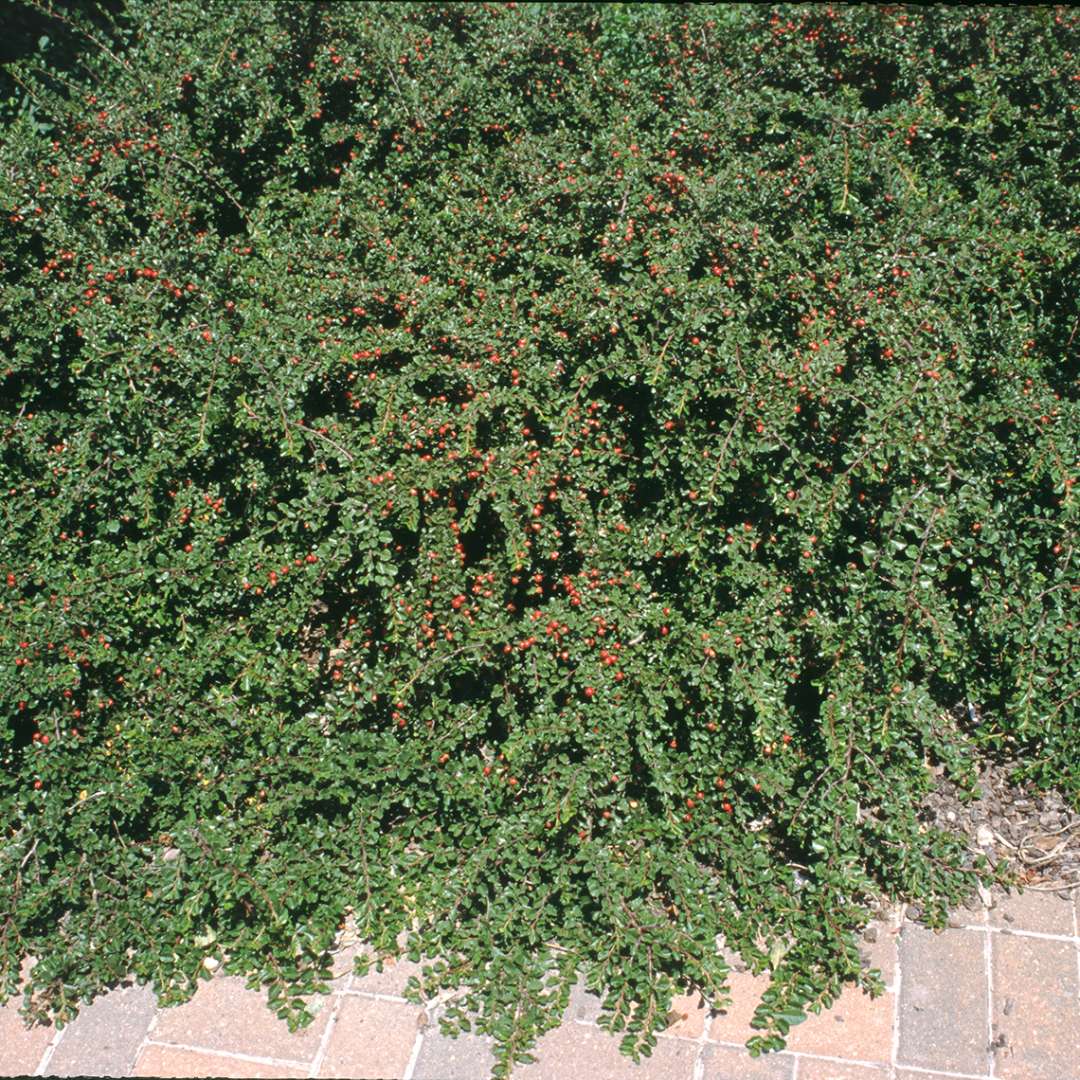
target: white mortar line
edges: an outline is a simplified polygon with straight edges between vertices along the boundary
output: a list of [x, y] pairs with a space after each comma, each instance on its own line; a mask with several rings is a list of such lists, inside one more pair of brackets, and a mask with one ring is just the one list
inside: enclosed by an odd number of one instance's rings
[[1010, 927], [1001, 927], [989, 925], [980, 925], [972, 924], [957, 928], [962, 930], [984, 932], [988, 934], [1001, 934], [1018, 937], [1028, 937], [1037, 939], [1072, 943], [1075, 939], [1073, 935], [1065, 934], [1055, 934], [1043, 932], [1014, 929]]
[[414, 1042], [410, 1057], [403, 1074], [402, 1080], [413, 1080], [414, 1071], [415, 1071], [423, 1042], [424, 1034], [423, 1030], [418, 1030]]
[[1073, 917], [1074, 947], [1076, 951], [1077, 969], [1077, 996], [1078, 1004], [1080, 1004], [1080, 901], [1075, 896], [1072, 900], [1073, 908]]
[[[780, 1051], [777, 1056], [787, 1056], [800, 1059], [804, 1058], [814, 1061], [821, 1061], [836, 1064], [851, 1065], [869, 1069], [889, 1070], [891, 1065], [882, 1061], [868, 1060], [802, 1051]], [[910, 1066], [900, 1066], [905, 1069]]]
[[140, 1056], [151, 1040], [151, 1036], [156, 1029], [160, 1017], [161, 1009], [156, 1003], [156, 993], [155, 995], [155, 1011], [149, 1023], [145, 1034], [136, 1051], [133, 1064], [133, 1067], [138, 1064]]
[[334, 993], [334, 1000], [329, 1017], [314, 1058], [311, 1063], [308, 1074], [309, 1077], [316, 1077], [321, 1068], [326, 1055], [330, 1039], [335, 1028], [343, 997], [342, 993]]
[[358, 990], [350, 988], [339, 992], [344, 996], [367, 998], [371, 1000], [385, 1001], [400, 1004], [413, 1004], [402, 996], [390, 995], [377, 992]]
[[[707, 1044], [713, 1011], [711, 1006], [706, 1006], [701, 1035], [695, 1040], [697, 1045], [692, 1072], [692, 1080], [704, 1080], [705, 1070], [704, 1055], [704, 1049]], [[701, 996], [703, 1002], [705, 997]]]
[[271, 1065], [283, 1068], [289, 1068], [299, 1070], [307, 1070], [310, 1062], [294, 1059], [282, 1059], [252, 1055], [238, 1051], [225, 1051], [198, 1045], [175, 1042], [166, 1042], [150, 1039], [146, 1039], [146, 1045], [185, 1050], [191, 1052], [209, 1055], [222, 1058], [232, 1058], [255, 1064]]
[[984, 957], [986, 972], [986, 1011], [987, 1033], [987, 1075], [993, 1078], [995, 1071], [995, 1052], [992, 1044], [994, 1039], [993, 1028], [993, 978], [991, 937], [988, 932], [984, 938]]
[[900, 956], [900, 940], [906, 908], [906, 904], [901, 904], [896, 914], [896, 932], [893, 936], [895, 951], [895, 970], [893, 982], [894, 1002], [894, 1012], [892, 1024], [892, 1040], [890, 1065], [893, 1072], [898, 1068], [898, 1057], [900, 1037], [900, 1014], [902, 974]]
[[63, 1037], [64, 1033], [67, 1029], [66, 1025], [65, 1028], [57, 1031], [46, 1047], [35, 1071], [34, 1076], [43, 1076], [47, 1075], [47, 1069], [57, 1046]]

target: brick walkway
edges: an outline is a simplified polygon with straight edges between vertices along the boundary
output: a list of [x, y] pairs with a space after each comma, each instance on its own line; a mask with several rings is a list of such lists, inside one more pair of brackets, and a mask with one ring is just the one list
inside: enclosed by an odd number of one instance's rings
[[[831, 1010], [792, 1029], [787, 1051], [752, 1060], [741, 1046], [751, 1032], [747, 1023], [766, 980], [744, 972], [732, 974], [732, 1006], [713, 1017], [689, 998], [675, 1004], [682, 1016], [662, 1035], [652, 1056], [637, 1067], [619, 1054], [616, 1039], [596, 1026], [597, 999], [577, 991], [563, 1025], [540, 1041], [536, 1064], [516, 1070], [520, 1080], [621, 1080], [989, 1080], [1080, 1080], [1080, 900], [1032, 892], [1000, 898], [990, 910], [961, 911], [948, 930], [935, 934], [899, 917], [876, 926], [876, 939], [865, 946], [869, 961], [881, 970], [888, 991], [876, 1001], [849, 990]], [[407, 961], [359, 979], [351, 975], [351, 951], [339, 954], [340, 972], [311, 1026], [293, 1035], [264, 1005], [264, 995], [245, 989], [242, 979], [219, 975], [204, 984], [187, 1005], [159, 1011], [148, 987], [119, 988], [98, 999], [61, 1032], [51, 1028], [26, 1029], [17, 1014], [20, 997], [0, 1009], [0, 1075], [38, 1075], [398, 1078], [402, 1080], [486, 1080], [492, 1060], [485, 1038], [444, 1039], [433, 1017], [400, 996], [413, 967]]]

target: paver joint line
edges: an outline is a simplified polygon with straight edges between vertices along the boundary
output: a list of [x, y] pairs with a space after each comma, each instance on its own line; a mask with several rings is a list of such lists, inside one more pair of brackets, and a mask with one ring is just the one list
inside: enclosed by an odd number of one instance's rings
[[1078, 940], [1075, 934], [1055, 934], [1044, 932], [985, 925], [966, 925], [954, 929], [1015, 937], [1025, 937], [1037, 939], [1074, 943]]
[[46, 1071], [57, 1047], [67, 1029], [66, 1027], [57, 1031], [53, 1038], [45, 1049], [34, 1073], [35, 1076], [43, 1076], [47, 1075]]
[[[901, 1075], [952, 1080], [996, 1080], [999, 1067], [1007, 1073], [1006, 1062], [999, 1062], [993, 1043], [998, 1030], [995, 1013], [1011, 984], [1008, 956], [1025, 957], [1029, 948], [1033, 953], [1052, 952], [1070, 968], [1069, 951], [1075, 955], [1077, 977], [1076, 1004], [1080, 1018], [1080, 906], [1073, 904], [1058, 933], [1014, 928], [1008, 925], [970, 924], [950, 927], [951, 934], [969, 934], [976, 931], [985, 931], [981, 939], [966, 938], [973, 954], [983, 960], [983, 978], [974, 983], [984, 982], [985, 1004], [985, 1071], [980, 1073], [932, 1066], [932, 1060], [908, 1064], [902, 1058], [914, 1053], [914, 1047], [901, 1046], [900, 997], [912, 977], [918, 987], [920, 976], [930, 974], [921, 970], [919, 954], [907, 954], [907, 970], [902, 966], [899, 934], [891, 936], [895, 967], [887, 991], [893, 997], [894, 1009], [891, 1021], [891, 1054], [888, 1063], [849, 1056], [844, 1051], [849, 1048], [838, 1038], [839, 1053], [831, 1053], [831, 1040], [811, 1049], [785, 1050], [771, 1056], [790, 1065], [790, 1080], [829, 1073], [829, 1067], [872, 1070], [890, 1078]], [[378, 1002], [394, 1005], [415, 1005], [399, 995], [355, 988], [351, 975], [346, 983], [327, 994], [328, 1021], [316, 1049], [303, 1060], [286, 1057], [273, 1057], [154, 1038], [163, 1010], [156, 1009], [136, 1052], [134, 1068], [147, 1047], [201, 1054], [223, 1061], [233, 1060], [250, 1065], [296, 1070], [315, 1080], [327, 1065], [335, 1030], [340, 1027], [339, 1014], [347, 998], [368, 1000], [372, 1006], [354, 1006], [365, 1013]], [[712, 1012], [708, 1010], [702, 1031], [695, 1033], [692, 1026], [657, 1033], [662, 1043], [688, 1043], [686, 1054], [693, 1054], [688, 1080], [705, 1080], [711, 1073], [706, 1048], [713, 1045], [726, 1051], [745, 1052], [745, 1043], [709, 1037]], [[431, 1061], [420, 1067], [425, 1045], [425, 1030], [421, 1026], [416, 1032], [409, 1052], [407, 1040], [401, 1050], [410, 1053], [400, 1080], [413, 1080], [419, 1069], [426, 1077]], [[36, 1065], [33, 1076], [48, 1076], [57, 1050], [70, 1026], [54, 1033]], [[568, 1013], [562, 1023], [588, 1026], [595, 1031], [604, 1031], [594, 1020], [578, 1018]], [[1031, 1080], [1066, 1080], [1063, 1076], [1046, 1077], [1040, 1070]], [[971, 1018], [973, 1035], [977, 1034], [979, 1010], [975, 1009]], [[999, 954], [999, 948], [1007, 950], [1005, 962]], [[550, 1080], [564, 1080], [561, 1073]], [[1069, 947], [1061, 951], [1061, 942]], [[904, 923], [901, 911], [898, 921]]]
[[368, 991], [352, 989], [346, 989], [339, 992], [340, 996], [344, 996], [365, 998], [373, 1000], [385, 1001], [398, 1004], [414, 1004], [401, 996], [385, 994], [373, 991]]
[[418, 1029], [414, 1042], [410, 1057], [403, 1075], [403, 1080], [412, 1080], [420, 1054], [424, 1037], [424, 1031]]
[[224, 1051], [204, 1046], [174, 1042], [164, 1042], [152, 1039], [147, 1039], [144, 1045], [204, 1054], [225, 1059], [235, 1059], [254, 1064], [269, 1065], [275, 1067], [308, 1070], [311, 1064], [309, 1060], [288, 1059], [258, 1056], [236, 1051]]
[[984, 961], [986, 977], [986, 987], [987, 1043], [987, 1073], [992, 1076], [994, 1072], [995, 1058], [994, 1052], [993, 993], [992, 960], [991, 938], [988, 933], [984, 939]]
[[309, 1068], [309, 1077], [317, 1077], [325, 1059], [329, 1043], [337, 1023], [338, 1014], [340, 1010], [343, 994], [334, 993], [334, 1000], [329, 1018], [318, 1048]]

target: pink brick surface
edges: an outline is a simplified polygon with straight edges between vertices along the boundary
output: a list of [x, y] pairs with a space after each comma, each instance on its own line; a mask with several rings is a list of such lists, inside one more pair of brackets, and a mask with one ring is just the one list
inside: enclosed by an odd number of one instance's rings
[[749, 972], [738, 972], [732, 971], [729, 976], [729, 995], [732, 1003], [722, 1012], [712, 1019], [709, 1030], [709, 1038], [721, 1042], [743, 1044], [751, 1037], [760, 1033], [748, 1025], [770, 981], [768, 975], [754, 975]]
[[320, 1077], [366, 1077], [399, 1078], [403, 1076], [415, 1044], [423, 1011], [415, 1006], [349, 995], [342, 998], [319, 1073]]
[[911, 1070], [900, 1068], [896, 1072], [892, 1080], [954, 1080], [957, 1074], [953, 1073], [944, 1073], [935, 1071]]
[[703, 1032], [708, 1012], [699, 993], [678, 994], [673, 1000], [669, 1014], [671, 1021], [664, 1033], [670, 1036], [692, 1039], [700, 1037]]
[[513, 1080], [692, 1080], [695, 1061], [699, 1048], [696, 1044], [676, 1039], [660, 1039], [650, 1057], [644, 1058], [636, 1065], [618, 1049], [622, 1035], [614, 1035], [601, 1029], [580, 1024], [565, 1024], [542, 1037], [532, 1052], [537, 1059], [535, 1063], [518, 1067], [513, 1074]]
[[722, 1046], [709, 1045], [704, 1047], [702, 1054], [703, 1071], [700, 1080], [793, 1080], [796, 1059], [790, 1055], [764, 1055], [753, 1059], [744, 1051]]
[[18, 1011], [22, 1004], [21, 992], [0, 1009], [0, 1074], [10, 1076], [33, 1074], [50, 1042], [57, 1033], [53, 1026], [38, 1026], [28, 1029]]
[[130, 985], [115, 988], [97, 997], [92, 1003], [83, 1005], [74, 1021], [64, 1029], [63, 1036], [48, 1063], [50, 1075], [67, 1076], [125, 1076], [129, 1074], [156, 1012], [157, 1004], [152, 990], [146, 985]]
[[879, 922], [872, 924], [878, 935], [875, 942], [860, 941], [859, 945], [860, 953], [869, 968], [874, 968], [878, 970], [885, 985], [890, 986], [895, 978], [897, 958], [899, 927], [886, 922]]
[[201, 984], [195, 996], [186, 1004], [160, 1010], [151, 1038], [156, 1042], [176, 1043], [208, 1049], [266, 1057], [311, 1061], [317, 1051], [330, 1010], [324, 1006], [308, 1028], [290, 1034], [285, 1023], [268, 1009], [266, 991], [254, 991], [246, 988], [244, 979], [236, 976], [220, 976]]
[[378, 972], [373, 964], [365, 976], [354, 975], [350, 985], [353, 990], [390, 996], [402, 997], [407, 983], [411, 976], [421, 977], [422, 965], [403, 958], [384, 960], [382, 973]]
[[817, 1015], [812, 1014], [802, 1023], [792, 1028], [786, 1044], [790, 1051], [850, 1058], [861, 1061], [885, 1064], [891, 1062], [895, 995], [889, 991], [873, 1000], [860, 989], [848, 986], [829, 1010]]
[[132, 1075], [138, 1077], [198, 1077], [263, 1078], [299, 1078], [308, 1076], [308, 1069], [298, 1066], [291, 1067], [263, 1062], [250, 1061], [225, 1055], [212, 1054], [175, 1047], [150, 1044], [143, 1049], [137, 1061]]
[[1074, 933], [1072, 903], [1054, 894], [1028, 891], [1023, 893], [1014, 892], [1000, 898], [988, 914], [989, 924], [995, 927], [1060, 935], [1070, 935]]
[[1021, 937], [1001, 933], [992, 935], [992, 964], [994, 999], [993, 1023], [995, 1040], [1005, 1042], [995, 1053], [995, 1075], [1002, 1080], [1080, 1080], [1080, 994], [1075, 943]]
[[799, 1058], [798, 1071], [798, 1080], [891, 1080], [889, 1066], [885, 1065], [873, 1066], [829, 1061], [807, 1057]]
[[54, 1025], [36, 1025], [28, 1029], [19, 1012], [23, 1003], [23, 988], [35, 961], [25, 957], [20, 970], [20, 988], [17, 994], [0, 1007], [0, 1075], [17, 1075], [34, 1073], [47, 1047], [57, 1033]]

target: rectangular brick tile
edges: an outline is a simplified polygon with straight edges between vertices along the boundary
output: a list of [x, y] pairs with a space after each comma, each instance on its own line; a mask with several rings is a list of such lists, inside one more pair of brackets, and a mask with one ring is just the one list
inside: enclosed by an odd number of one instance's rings
[[319, 1073], [320, 1077], [366, 1077], [399, 1078], [403, 1076], [416, 1041], [423, 1010], [416, 1006], [347, 995], [342, 998]]
[[801, 1057], [798, 1063], [798, 1080], [890, 1080], [889, 1065], [874, 1066], [830, 1061], [817, 1058]]
[[1078, 995], [1077, 953], [1074, 944], [996, 933], [992, 941], [992, 966], [994, 998], [993, 1023], [995, 1043], [1005, 1041], [995, 1052], [996, 1076], [1003, 1080], [1073, 1080], [1080, 1077], [1080, 999]]
[[201, 984], [194, 997], [185, 1004], [159, 1010], [152, 1037], [155, 1042], [174, 1043], [220, 1051], [309, 1062], [315, 1058], [331, 1009], [323, 1007], [308, 1027], [290, 1034], [285, 1022], [268, 1008], [266, 991], [247, 990], [244, 978], [236, 976], [219, 976]]
[[19, 988], [16, 994], [0, 1007], [0, 1075], [17, 1075], [34, 1073], [46, 1050], [58, 1033], [54, 1025], [37, 1024], [28, 1028], [25, 1021], [19, 1014], [23, 1001], [23, 992], [31, 971], [36, 963], [36, 958], [24, 957], [20, 970]]
[[33, 1075], [45, 1051], [57, 1033], [53, 1025], [37, 1025], [27, 1029], [25, 1021], [19, 1014], [23, 999], [21, 991], [0, 1008], [0, 1076]]
[[599, 1028], [573, 1023], [566, 1023], [544, 1035], [531, 1052], [537, 1058], [533, 1064], [517, 1066], [512, 1075], [513, 1080], [579, 1080], [584, 1077], [606, 1080], [691, 1080], [699, 1048], [696, 1044], [675, 1039], [659, 1039], [650, 1057], [642, 1057], [637, 1065], [618, 1049], [624, 1033], [613, 1034]]
[[414, 1080], [478, 1080], [489, 1076], [495, 1062], [491, 1049], [491, 1038], [468, 1033], [462, 1034], [456, 1038], [444, 1037], [435, 1023], [425, 1030], [413, 1075]]
[[1052, 893], [1030, 892], [1013, 892], [999, 898], [995, 906], [989, 910], [989, 925], [1009, 929], [1071, 936], [1073, 932], [1073, 910], [1071, 902]]
[[344, 943], [339, 942], [331, 952], [331, 970], [328, 982], [332, 993], [338, 991], [346, 989], [352, 984], [355, 958], [361, 948], [356, 942]]
[[950, 929], [937, 933], [910, 923], [903, 928], [900, 940], [901, 993], [899, 1003], [899, 1063], [935, 1070], [984, 1075], [988, 1064], [987, 977], [984, 956], [984, 931]]
[[587, 1023], [595, 1023], [601, 1013], [601, 998], [587, 990], [583, 980], [579, 979], [571, 992], [566, 1018]]
[[669, 1036], [691, 1039], [698, 1039], [703, 1032], [708, 1012], [700, 993], [694, 992], [677, 995], [673, 998], [669, 1014], [670, 1024], [662, 1033]]
[[867, 929], [874, 940], [867, 942], [865, 933], [859, 944], [859, 950], [867, 968], [873, 968], [879, 970], [883, 982], [887, 987], [893, 984], [895, 977], [899, 931], [899, 927], [889, 922], [875, 921]]
[[63, 1036], [49, 1062], [49, 1075], [66, 1076], [99, 1076], [120, 1077], [129, 1075], [157, 1008], [155, 995], [149, 986], [133, 985], [114, 989], [82, 1007], [77, 1017], [64, 1031]]
[[714, 1041], [741, 1044], [760, 1032], [750, 1027], [749, 1023], [770, 981], [767, 975], [754, 975], [749, 972], [732, 971], [728, 977], [730, 1005], [711, 1019], [708, 1037]]
[[273, 1080], [280, 1078], [302, 1078], [308, 1075], [307, 1069], [298, 1065], [293, 1067], [263, 1062], [246, 1060], [226, 1055], [214, 1054], [152, 1043], [146, 1046], [141, 1052], [131, 1075], [138, 1077], [199, 1077], [262, 1078]]
[[[382, 972], [376, 971], [375, 966], [371, 966], [364, 976], [354, 975], [350, 984], [350, 989], [361, 992], [399, 997], [403, 997], [406, 984], [411, 976], [421, 977], [422, 965], [411, 961], [406, 957], [384, 959]], [[369, 955], [365, 950], [361, 950], [361, 955]]]
[[895, 995], [889, 991], [873, 1000], [859, 988], [847, 986], [830, 1009], [819, 1014], [810, 1014], [805, 1021], [791, 1028], [786, 1047], [792, 1051], [878, 1063], [890, 1063], [892, 1054]]
[[703, 1071], [701, 1080], [791, 1080], [794, 1074], [795, 1058], [787, 1054], [771, 1054], [752, 1059], [746, 1051], [717, 1045], [705, 1045], [702, 1054]]

